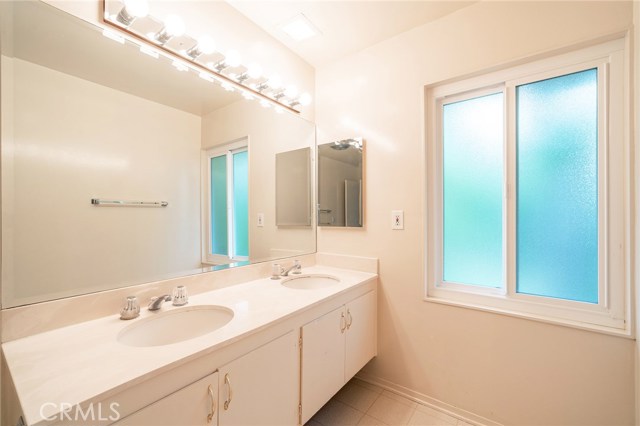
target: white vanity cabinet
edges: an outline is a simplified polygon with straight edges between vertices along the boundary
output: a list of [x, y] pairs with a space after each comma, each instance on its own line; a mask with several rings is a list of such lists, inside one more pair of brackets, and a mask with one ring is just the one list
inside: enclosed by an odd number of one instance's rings
[[296, 331], [291, 331], [283, 336], [265, 345], [260, 347], [220, 368], [218, 377], [220, 397], [219, 422], [220, 426], [245, 425], [272, 425], [277, 426], [296, 425], [298, 421], [299, 379], [299, 356], [298, 335]]
[[376, 328], [376, 291], [371, 291], [306, 324], [301, 328], [302, 346], [301, 390], [302, 424], [306, 423], [321, 407], [377, 353]]
[[261, 346], [221, 367], [215, 372], [116, 422], [116, 426], [187, 426], [276, 425], [281, 426], [298, 424], [299, 378], [299, 357], [298, 332], [292, 330], [286, 334]]
[[117, 421], [114, 425], [121, 426], [214, 426], [218, 424], [218, 373], [215, 372], [179, 390], [121, 420]]

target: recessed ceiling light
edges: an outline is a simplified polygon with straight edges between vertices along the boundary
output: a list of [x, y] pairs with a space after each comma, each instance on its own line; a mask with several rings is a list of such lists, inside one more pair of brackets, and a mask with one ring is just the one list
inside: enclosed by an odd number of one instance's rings
[[320, 34], [319, 30], [301, 13], [288, 21], [282, 25], [281, 24], [281, 29], [289, 36], [296, 41], [301, 41], [312, 37]]

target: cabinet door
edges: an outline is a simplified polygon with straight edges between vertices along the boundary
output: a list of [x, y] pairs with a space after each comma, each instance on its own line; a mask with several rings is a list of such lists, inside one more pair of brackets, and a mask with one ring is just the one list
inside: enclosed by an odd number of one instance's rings
[[115, 423], [118, 426], [216, 426], [218, 422], [218, 373], [216, 372], [186, 387], [181, 389], [154, 403]]
[[346, 309], [347, 325], [346, 340], [345, 363], [345, 382], [349, 380], [368, 362], [377, 354], [376, 320], [377, 316], [376, 313], [377, 303], [375, 291], [372, 291], [346, 304]]
[[302, 336], [302, 376], [301, 385], [302, 425], [310, 418], [344, 385], [344, 361], [346, 320], [344, 307], [341, 307], [303, 326], [301, 330]]
[[299, 351], [297, 333], [292, 331], [279, 338], [264, 345], [220, 368], [219, 375], [220, 404], [219, 417], [220, 425], [230, 426], [235, 425], [275, 425], [279, 426], [296, 425], [298, 421], [299, 379]]

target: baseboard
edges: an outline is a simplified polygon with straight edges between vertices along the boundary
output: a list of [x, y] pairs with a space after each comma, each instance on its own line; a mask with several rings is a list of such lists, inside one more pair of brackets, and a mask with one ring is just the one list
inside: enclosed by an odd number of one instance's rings
[[431, 408], [476, 426], [503, 426], [502, 424], [467, 411], [441, 401], [387, 380], [377, 377], [361, 373], [357, 373], [356, 377], [361, 380], [372, 384]]

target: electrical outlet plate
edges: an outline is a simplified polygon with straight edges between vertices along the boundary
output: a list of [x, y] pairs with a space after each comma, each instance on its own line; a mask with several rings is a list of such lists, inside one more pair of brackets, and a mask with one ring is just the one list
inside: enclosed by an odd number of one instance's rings
[[259, 227], [263, 227], [264, 225], [264, 213], [258, 213], [257, 218], [257, 226]]
[[392, 211], [391, 224], [391, 229], [396, 230], [403, 230], [404, 228], [404, 214], [402, 210], [394, 210]]

